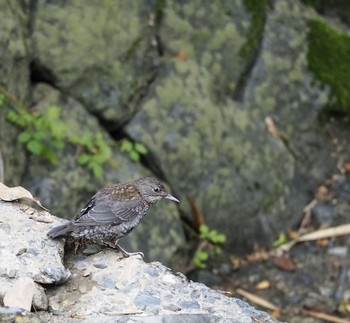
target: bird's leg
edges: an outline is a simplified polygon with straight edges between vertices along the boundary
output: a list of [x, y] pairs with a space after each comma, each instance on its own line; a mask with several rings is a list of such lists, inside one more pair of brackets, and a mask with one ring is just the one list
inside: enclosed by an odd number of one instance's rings
[[135, 256], [139, 255], [143, 258], [144, 258], [144, 254], [141, 252], [127, 252], [126, 250], [116, 243], [115, 246], [123, 255], [124, 257]]
[[124, 257], [135, 256], [139, 255], [143, 258], [144, 258], [144, 254], [141, 252], [128, 252], [118, 244], [118, 240], [113, 241], [112, 243], [112, 241], [108, 243], [108, 246], [112, 248], [117, 249], [121, 252]]

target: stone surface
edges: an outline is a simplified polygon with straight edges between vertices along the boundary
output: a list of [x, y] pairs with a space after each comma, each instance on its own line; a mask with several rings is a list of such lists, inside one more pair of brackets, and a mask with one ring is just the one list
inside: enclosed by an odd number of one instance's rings
[[[92, 255], [75, 254], [72, 250], [63, 255], [62, 240], [54, 241], [46, 237], [46, 233], [54, 222], [59, 222], [56, 218], [48, 214], [41, 218], [37, 211], [23, 205], [0, 202], [0, 220], [6, 242], [1, 241], [0, 254], [2, 273], [0, 283], [0, 302], [6, 302], [6, 295], [14, 290], [22, 290], [23, 296], [33, 299], [33, 307], [38, 311], [34, 317], [13, 306], [0, 311], [0, 319], [10, 322], [14, 315], [23, 316], [23, 321], [30, 317], [35, 321], [65, 322], [70, 321], [93, 322], [124, 322], [130, 320], [137, 322], [242, 322], [252, 323], [255, 319], [261, 322], [278, 322], [265, 313], [254, 309], [246, 303], [225, 295], [221, 292], [213, 290], [202, 284], [189, 281], [181, 274], [175, 274], [168, 268], [158, 262], [145, 263], [139, 256], [124, 258], [116, 250], [106, 249]], [[30, 280], [34, 290], [24, 289], [23, 280]], [[39, 296], [34, 293], [35, 286], [32, 279], [46, 287], [39, 287]], [[17, 255], [18, 248], [26, 248], [27, 252]], [[33, 232], [35, 232], [36, 241], [33, 241]], [[33, 252], [27, 253], [31, 247]], [[45, 223], [39, 220], [45, 219]], [[12, 234], [10, 239], [8, 233]], [[18, 289], [17, 284], [21, 285]]]
[[21, 308], [29, 312], [31, 309], [33, 298], [35, 291], [35, 284], [32, 278], [26, 277], [19, 277], [15, 282], [12, 287], [8, 290], [3, 299], [4, 306]]
[[[63, 282], [70, 276], [70, 272], [63, 266], [60, 255], [64, 252], [62, 242], [49, 239], [46, 235], [47, 229], [51, 225], [58, 225], [62, 220], [51, 217], [47, 219], [47, 212], [38, 212], [25, 205], [0, 202], [0, 230], [1, 234], [0, 249], [0, 269], [1, 275], [0, 280], [13, 281], [21, 277], [28, 276], [38, 283], [49, 284], [55, 284]], [[48, 224], [46, 221], [52, 221]]]
[[[202, 40], [198, 35], [203, 31], [195, 26], [199, 15], [209, 8], [202, 8], [202, 11], [190, 10], [191, 5], [175, 3], [168, 6], [164, 29], [167, 36], [166, 40], [169, 45], [185, 51], [188, 56], [187, 60], [175, 59], [167, 60], [165, 71], [155, 86], [154, 92], [145, 101], [143, 107], [126, 127], [131, 137], [146, 144], [155, 154], [162, 172], [166, 173], [175, 192], [183, 202], [180, 206], [184, 214], [192, 214], [186, 197], [192, 197], [197, 207], [201, 210], [208, 225], [226, 234], [228, 249], [237, 251], [255, 243], [269, 246], [279, 233], [275, 229], [291, 225], [298, 220], [308, 199], [308, 192], [319, 183], [319, 178], [335, 169], [335, 163], [331, 156], [327, 135], [319, 132], [318, 113], [327, 100], [328, 91], [312, 85], [313, 76], [307, 69], [307, 20], [315, 16], [314, 11], [299, 4], [299, 2], [273, 1], [273, 10], [269, 11], [265, 23], [261, 44], [243, 90], [241, 100], [215, 92], [218, 80], [215, 70], [224, 75], [240, 61], [239, 50], [244, 43], [238, 34], [234, 40], [225, 37], [236, 35], [235, 30], [239, 30], [244, 23], [244, 17], [226, 21], [221, 15], [222, 30], [221, 38], [236, 45], [231, 50], [230, 62], [224, 59], [228, 44], [224, 42], [213, 50], [208, 39], [204, 51], [196, 51], [201, 48]], [[267, 129], [266, 118], [271, 118], [280, 132], [282, 139], [273, 136]], [[190, 38], [182, 37], [175, 31], [184, 25]], [[230, 73], [232, 87], [238, 86], [239, 78]], [[220, 37], [216, 35], [211, 41], [218, 41]], [[231, 30], [229, 34], [223, 33], [227, 29]], [[240, 2], [236, 0], [235, 4], [238, 8]], [[245, 9], [234, 8], [239, 12]], [[214, 53], [217, 48], [220, 54]]]
[[[18, 129], [7, 123], [7, 111], [13, 105], [25, 101], [28, 96], [29, 90], [29, 86], [28, 81], [30, 73], [29, 65], [30, 61], [28, 53], [28, 39], [26, 36], [26, 28], [29, 18], [25, 13], [20, 3], [1, 3], [0, 6], [0, 28], [2, 31], [0, 37], [0, 45], [2, 49], [0, 53], [1, 87], [0, 96], [5, 93], [9, 93], [12, 100], [1, 105], [0, 110], [0, 181], [3, 181], [14, 186], [19, 185], [25, 168], [26, 158], [25, 153], [17, 139], [18, 133]], [[20, 25], [19, 20], [23, 21]]]

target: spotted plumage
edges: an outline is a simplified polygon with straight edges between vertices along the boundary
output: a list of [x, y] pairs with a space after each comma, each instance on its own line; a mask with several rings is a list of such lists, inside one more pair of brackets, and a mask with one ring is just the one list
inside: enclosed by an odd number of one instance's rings
[[54, 238], [64, 236], [69, 236], [75, 239], [82, 239], [91, 241], [119, 249], [124, 256], [128, 256], [141, 253], [129, 253], [118, 245], [118, 240], [128, 234], [138, 225], [149, 209], [151, 205], [162, 199], [166, 199], [179, 202], [176, 198], [169, 194], [161, 183], [157, 179], [150, 177], [146, 177], [133, 181], [104, 187], [95, 194], [86, 205], [72, 220], [65, 224], [51, 229], [48, 233], [49, 237]]

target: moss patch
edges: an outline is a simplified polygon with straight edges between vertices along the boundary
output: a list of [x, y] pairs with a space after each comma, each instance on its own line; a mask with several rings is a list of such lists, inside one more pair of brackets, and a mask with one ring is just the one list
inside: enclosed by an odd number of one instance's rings
[[258, 47], [263, 34], [267, 8], [267, 0], [261, 0], [257, 1], [253, 0], [244, 0], [244, 4], [247, 10], [252, 16], [252, 18], [248, 34], [246, 43], [241, 50], [241, 56], [249, 61], [251, 59]]
[[326, 85], [330, 86], [331, 91], [327, 109], [334, 111], [350, 111], [350, 63], [349, 59], [350, 55], [350, 36], [339, 32], [332, 28], [326, 23], [319, 20], [309, 20], [309, 31], [308, 36], [309, 48], [307, 56], [308, 64], [309, 69], [313, 72], [317, 79]]

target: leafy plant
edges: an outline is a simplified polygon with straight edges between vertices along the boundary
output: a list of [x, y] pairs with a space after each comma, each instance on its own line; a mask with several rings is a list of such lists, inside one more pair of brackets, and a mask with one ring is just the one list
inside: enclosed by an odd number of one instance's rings
[[7, 114], [7, 119], [24, 130], [18, 135], [18, 140], [25, 145], [28, 150], [35, 155], [41, 156], [48, 160], [53, 164], [57, 164], [58, 160], [55, 150], [58, 149], [62, 149], [66, 146], [64, 141], [67, 131], [67, 125], [59, 118], [60, 114], [60, 109], [55, 106], [49, 106], [43, 114], [33, 114], [24, 108], [17, 108], [16, 110], [10, 109]]
[[101, 132], [99, 132], [94, 136], [90, 133], [86, 133], [80, 138], [74, 138], [73, 142], [74, 142], [82, 147], [84, 147], [84, 151], [79, 154], [77, 158], [77, 163], [80, 165], [86, 166], [91, 169], [96, 177], [99, 177], [103, 175], [103, 164], [111, 157], [112, 153], [110, 148], [106, 142]]
[[110, 148], [103, 136], [102, 131], [95, 134], [89, 132], [77, 133], [72, 134], [67, 124], [61, 118], [61, 109], [56, 106], [50, 106], [41, 113], [33, 113], [22, 107], [14, 109], [10, 109], [7, 114], [7, 120], [18, 126], [22, 129], [17, 139], [26, 146], [27, 150], [36, 155], [42, 157], [55, 165], [58, 161], [57, 151], [61, 150], [65, 147], [66, 143], [74, 144], [79, 152], [77, 159], [77, 163], [90, 169], [96, 177], [102, 176], [104, 163], [109, 159], [112, 153]]
[[214, 229], [210, 229], [206, 224], [201, 224], [199, 228], [199, 237], [200, 241], [199, 246], [193, 257], [193, 264], [198, 268], [206, 268], [206, 262], [211, 255], [220, 254], [221, 250], [220, 244], [224, 243], [226, 240], [226, 236]]
[[121, 141], [121, 145], [120, 147], [121, 151], [125, 152], [128, 154], [129, 158], [135, 162], [138, 162], [140, 159], [141, 155], [144, 155], [148, 153], [147, 149], [144, 145], [140, 143], [132, 142], [128, 139], [124, 139]]

